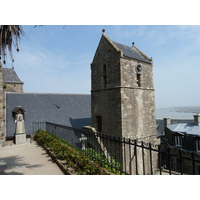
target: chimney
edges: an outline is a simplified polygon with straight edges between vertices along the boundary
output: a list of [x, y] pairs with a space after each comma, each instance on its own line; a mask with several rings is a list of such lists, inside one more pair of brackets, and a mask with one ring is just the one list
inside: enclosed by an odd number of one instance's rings
[[193, 115], [194, 117], [194, 125], [196, 126], [200, 126], [200, 114]]
[[167, 118], [163, 118], [164, 122], [164, 127], [169, 126], [167, 125], [171, 124], [171, 118], [169, 117], [165, 117]]

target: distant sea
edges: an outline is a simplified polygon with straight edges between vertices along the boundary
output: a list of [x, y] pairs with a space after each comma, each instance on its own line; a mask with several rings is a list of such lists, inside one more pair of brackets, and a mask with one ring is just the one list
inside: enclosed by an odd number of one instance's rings
[[173, 119], [193, 119], [193, 115], [199, 113], [200, 113], [200, 107], [174, 107], [172, 108], [157, 108], [156, 111], [156, 116], [157, 120], [159, 118], [169, 117]]

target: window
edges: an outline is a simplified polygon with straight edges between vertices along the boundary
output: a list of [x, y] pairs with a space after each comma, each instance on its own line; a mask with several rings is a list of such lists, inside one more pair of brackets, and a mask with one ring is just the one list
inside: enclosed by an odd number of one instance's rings
[[105, 64], [103, 66], [103, 87], [106, 88], [107, 88], [107, 68]]
[[102, 116], [96, 116], [96, 122], [97, 126], [96, 127], [98, 132], [102, 132]]
[[142, 69], [142, 65], [139, 63], [137, 63], [135, 67], [136, 72], [137, 76], [136, 74], [137, 82], [137, 87], [141, 87], [141, 81]]
[[196, 151], [200, 152], [200, 140], [196, 140]]
[[182, 136], [175, 136], [175, 146], [182, 147]]
[[137, 86], [140, 87], [141, 87], [141, 75], [139, 74], [137, 74]]

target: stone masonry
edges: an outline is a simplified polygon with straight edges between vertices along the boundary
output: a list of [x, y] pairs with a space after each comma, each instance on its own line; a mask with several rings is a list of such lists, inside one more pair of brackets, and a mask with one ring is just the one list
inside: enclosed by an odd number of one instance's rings
[[[113, 135], [132, 139], [141, 140], [147, 143], [157, 143], [156, 132], [155, 106], [153, 76], [153, 61], [149, 58], [136, 47], [129, 47], [113, 42], [103, 33], [91, 65], [92, 87], [91, 93], [92, 99], [92, 121], [93, 125], [96, 130], [100, 127], [105, 134]], [[142, 67], [142, 74], [137, 73], [136, 68], [138, 64]], [[130, 52], [136, 55], [136, 59], [130, 56]], [[156, 158], [154, 158], [154, 163], [156, 163]]]
[[4, 98], [3, 83], [3, 78], [2, 69], [2, 65], [0, 61], [0, 147], [4, 145], [3, 144], [5, 140], [5, 136], [4, 125], [5, 121], [4, 116], [5, 116], [4, 113]]

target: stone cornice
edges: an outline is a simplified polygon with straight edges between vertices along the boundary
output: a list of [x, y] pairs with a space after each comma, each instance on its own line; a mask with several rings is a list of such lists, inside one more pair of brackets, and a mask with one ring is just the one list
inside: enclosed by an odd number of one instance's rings
[[120, 86], [116, 87], [108, 88], [93, 90], [90, 91], [92, 92], [103, 91], [108, 90], [123, 89], [127, 89], [142, 90], [149, 90], [154, 91], [156, 90], [152, 88], [138, 87], [123, 87]]

